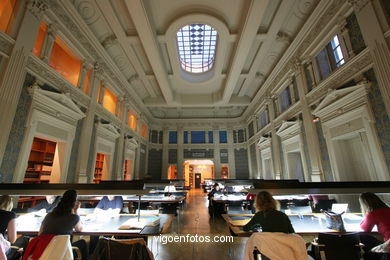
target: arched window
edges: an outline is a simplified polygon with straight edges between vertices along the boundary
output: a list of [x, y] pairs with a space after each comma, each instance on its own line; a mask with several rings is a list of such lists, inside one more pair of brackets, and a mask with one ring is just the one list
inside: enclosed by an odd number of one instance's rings
[[212, 27], [208, 25], [202, 24], [192, 24], [182, 27], [177, 33], [177, 41], [180, 61], [182, 69], [188, 72], [193, 73], [200, 73], [205, 72], [209, 70], [213, 67], [215, 59], [215, 52], [218, 35], [217, 31]]

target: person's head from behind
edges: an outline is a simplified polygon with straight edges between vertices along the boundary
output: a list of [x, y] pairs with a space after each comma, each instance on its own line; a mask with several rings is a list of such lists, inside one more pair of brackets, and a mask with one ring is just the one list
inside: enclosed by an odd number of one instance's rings
[[388, 205], [381, 200], [376, 194], [369, 192], [365, 192], [360, 195], [359, 200], [362, 212], [364, 213], [362, 214], [367, 214], [374, 210], [388, 207]]
[[11, 197], [8, 195], [2, 195], [0, 198], [0, 210], [11, 211], [13, 207], [13, 203]]
[[256, 197], [256, 201], [255, 205], [257, 210], [260, 211], [277, 210], [279, 209], [279, 205], [278, 203], [272, 196], [269, 192], [265, 191], [262, 191], [258, 193]]
[[69, 214], [71, 213], [75, 206], [77, 198], [77, 192], [74, 190], [67, 190], [63, 195], [61, 199], [56, 208], [54, 208], [53, 213], [54, 214], [58, 215]]
[[213, 187], [217, 192], [220, 188], [220, 187], [218, 183], [215, 183], [213, 186]]

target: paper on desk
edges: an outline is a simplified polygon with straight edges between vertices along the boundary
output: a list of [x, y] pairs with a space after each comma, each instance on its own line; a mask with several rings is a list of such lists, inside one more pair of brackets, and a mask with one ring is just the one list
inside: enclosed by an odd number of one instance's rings
[[160, 218], [158, 217], [150, 217], [144, 218], [144, 217], [139, 220], [137, 218], [133, 218], [128, 220], [122, 224], [119, 228], [121, 230], [126, 229], [142, 229], [146, 226], [156, 226], [160, 224]]

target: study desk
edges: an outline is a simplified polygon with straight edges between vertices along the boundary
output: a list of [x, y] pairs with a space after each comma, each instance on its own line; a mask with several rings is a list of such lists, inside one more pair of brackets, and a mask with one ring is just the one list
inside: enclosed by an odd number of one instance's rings
[[[112, 235], [141, 237], [157, 235], [169, 232], [174, 215], [170, 214], [146, 215], [141, 215], [140, 218], [142, 220], [159, 217], [160, 219], [160, 223], [154, 226], [144, 226], [143, 228], [121, 229], [118, 228], [130, 219], [138, 220], [138, 215], [134, 214], [122, 214], [113, 218], [96, 216], [91, 218], [91, 214], [80, 216], [83, 228], [83, 232], [73, 232], [73, 235], [79, 235], [114, 236]], [[42, 222], [45, 216], [39, 216], [34, 213], [22, 214], [16, 219], [17, 231], [18, 234], [29, 235], [37, 235]]]
[[247, 201], [246, 196], [247, 195], [239, 195], [230, 194], [226, 195], [215, 195], [212, 199], [214, 202], [221, 203], [237, 202], [241, 201], [242, 202]]
[[[320, 213], [313, 213], [311, 214], [294, 214], [288, 215], [291, 222], [296, 233], [303, 235], [315, 235], [319, 233], [328, 232], [338, 232], [331, 229], [326, 228], [326, 221], [324, 215]], [[227, 225], [232, 234], [236, 236], [246, 237], [250, 236], [253, 232], [244, 231], [243, 226], [252, 218], [254, 214], [223, 214], [222, 216], [226, 222]], [[361, 214], [349, 213], [345, 213], [343, 216], [344, 225], [347, 232], [362, 232], [360, 227], [360, 223], [363, 218]]]

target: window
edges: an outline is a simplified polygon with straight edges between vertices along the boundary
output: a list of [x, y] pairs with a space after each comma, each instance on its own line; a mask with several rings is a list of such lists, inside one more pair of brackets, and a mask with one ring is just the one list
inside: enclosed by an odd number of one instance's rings
[[79, 58], [75, 56], [69, 47], [65, 45], [65, 43], [58, 37], [56, 37], [49, 62], [49, 66], [50, 66], [54, 69], [73, 85], [77, 86], [78, 81], [82, 64], [82, 62]]
[[265, 127], [269, 122], [268, 121], [268, 112], [267, 110], [263, 110], [259, 115], [259, 119], [258, 123], [259, 129], [261, 129]]
[[205, 131], [191, 131], [191, 143], [196, 144], [204, 144], [205, 142]]
[[335, 58], [336, 66], [336, 67], [340, 67], [343, 63], [344, 65], [344, 59], [341, 48], [339, 40], [337, 34], [336, 37], [335, 35], [331, 41], [332, 50], [334, 58]]
[[115, 115], [116, 114], [117, 96], [111, 91], [107, 88], [105, 88], [104, 91], [103, 104], [102, 104], [104, 108], [108, 110], [110, 112]]
[[209, 141], [208, 139], [209, 143], [213, 143], [213, 131], [208, 131], [208, 135]]
[[205, 72], [211, 69], [214, 65], [215, 53], [216, 46], [218, 33], [215, 29], [208, 25], [202, 24], [192, 24], [182, 27], [177, 33], [177, 40], [179, 56], [180, 61], [182, 69], [188, 72], [195, 73], [200, 73]]
[[227, 131], [219, 131], [219, 139], [220, 143], [227, 143]]
[[287, 87], [279, 94], [279, 103], [280, 111], [282, 112], [286, 110], [291, 104], [291, 100], [290, 89], [291, 88]]
[[177, 144], [177, 131], [169, 131], [169, 144]]
[[183, 134], [183, 142], [184, 144], [188, 144], [188, 131], [184, 131]]
[[137, 121], [136, 116], [132, 111], [129, 116], [128, 122], [128, 126], [133, 130], [135, 131], [137, 130], [136, 127], [137, 129], [136, 125]]
[[43, 45], [47, 30], [47, 26], [46, 24], [41, 22], [40, 25], [36, 40], [32, 51], [35, 56], [40, 57]]
[[4, 32], [5, 33], [9, 33], [12, 29], [14, 24], [17, 11], [18, 1], [16, 0], [0, 0], [0, 31]]
[[321, 81], [322, 80], [328, 77], [331, 73], [333, 71], [345, 63], [345, 60], [342, 51], [339, 38], [336, 34], [332, 39], [326, 46], [325, 48], [321, 50], [319, 54], [316, 56], [316, 60], [318, 67]]

